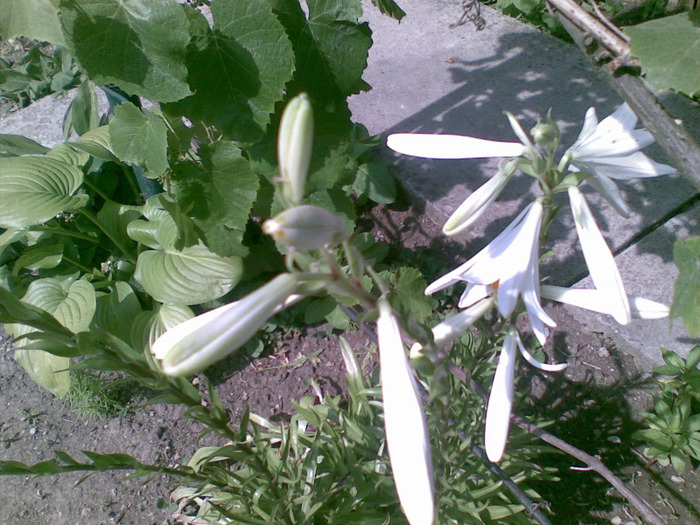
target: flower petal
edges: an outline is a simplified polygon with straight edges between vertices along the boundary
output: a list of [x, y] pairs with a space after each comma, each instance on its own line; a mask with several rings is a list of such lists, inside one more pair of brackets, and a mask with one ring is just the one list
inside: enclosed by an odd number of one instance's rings
[[[563, 303], [597, 312], [606, 314], [610, 314], [607, 302], [606, 297], [597, 290], [593, 289], [581, 289], [567, 288], [550, 285], [542, 285], [541, 290], [542, 297]], [[666, 318], [669, 314], [669, 308], [665, 305], [642, 297], [634, 296], [628, 296], [632, 318], [648, 320]]]
[[494, 141], [459, 135], [438, 134], [398, 133], [387, 136], [387, 146], [396, 152], [417, 157], [440, 159], [459, 159], [505, 157], [516, 157], [521, 156], [524, 150], [523, 145], [518, 143]]
[[625, 325], [629, 323], [631, 316], [629, 302], [618, 270], [613, 257], [580, 190], [576, 187], [571, 187], [568, 191], [572, 211], [585, 260], [592, 279], [597, 289], [604, 294], [609, 303], [610, 313], [618, 323]]
[[478, 218], [482, 216], [489, 206], [498, 196], [510, 179], [513, 172], [507, 174], [500, 170], [496, 174], [476, 190], [457, 208], [444, 225], [442, 230], [445, 235], [452, 236], [457, 234], [463, 231], [474, 223]]
[[514, 379], [517, 332], [512, 328], [505, 337], [493, 381], [487, 407], [485, 426], [485, 450], [490, 461], [497, 462], [502, 458], [505, 448], [509, 432], [510, 418], [512, 409], [514, 389]]
[[543, 363], [535, 358], [526, 348], [521, 341], [520, 337], [517, 337], [517, 342], [521, 353], [527, 362], [533, 366], [541, 370], [548, 372], [558, 372], [563, 370], [568, 367], [568, 363], [557, 363], [551, 364]]
[[629, 218], [630, 214], [629, 210], [616, 184], [609, 178], [599, 173], [585, 180], [601, 195], [625, 218]]
[[489, 297], [482, 300], [457, 314], [450, 317], [434, 327], [432, 330], [434, 341], [437, 346], [442, 347], [452, 342], [468, 329], [471, 325], [483, 316], [493, 305], [494, 299]]
[[485, 285], [479, 285], [471, 283], [468, 283], [464, 291], [460, 297], [458, 304], [458, 308], [467, 308], [473, 305], [478, 301], [492, 294], [494, 290], [491, 286]]
[[395, 484], [403, 512], [411, 525], [433, 525], [435, 516], [434, 505], [431, 452], [426, 421], [414, 376], [407, 359], [398, 323], [387, 301], [379, 300], [379, 317], [377, 321], [386, 440]]
[[638, 152], [630, 155], [619, 157], [602, 157], [593, 159], [579, 160], [572, 161], [572, 163], [585, 172], [596, 174], [601, 174], [610, 178], [620, 180], [628, 180], [638, 178], [646, 178], [672, 174], [677, 170], [671, 166], [655, 162], [642, 152]]

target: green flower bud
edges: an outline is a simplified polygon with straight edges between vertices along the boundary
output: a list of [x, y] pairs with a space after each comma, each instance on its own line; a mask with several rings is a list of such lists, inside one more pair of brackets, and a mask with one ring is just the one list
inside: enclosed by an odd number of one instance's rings
[[262, 227], [263, 231], [278, 241], [299, 250], [319, 249], [325, 246], [338, 244], [349, 237], [349, 231], [345, 219], [325, 209], [311, 205], [304, 205], [290, 208], [265, 222]]
[[280, 275], [240, 300], [223, 306], [190, 319], [168, 330], [153, 343], [151, 351], [156, 360], [160, 360], [163, 372], [168, 376], [177, 377], [195, 374], [236, 351], [252, 337], [270, 317], [299, 298], [297, 294], [299, 283], [298, 278], [293, 274], [284, 273]]
[[283, 200], [293, 206], [300, 204], [304, 196], [306, 179], [311, 157], [313, 137], [313, 114], [311, 105], [307, 93], [302, 93], [290, 101], [284, 110], [280, 124], [278, 138], [278, 159], [281, 177], [283, 181], [282, 190]]

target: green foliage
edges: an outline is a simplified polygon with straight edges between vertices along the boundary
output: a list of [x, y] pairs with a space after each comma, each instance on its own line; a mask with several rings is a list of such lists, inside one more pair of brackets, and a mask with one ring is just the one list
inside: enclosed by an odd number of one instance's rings
[[695, 237], [685, 240], [678, 240], [674, 245], [674, 261], [679, 270], [679, 274], [674, 285], [674, 297], [670, 314], [671, 321], [679, 317], [683, 319], [684, 325], [687, 331], [691, 336], [696, 337], [700, 334], [700, 237]]
[[650, 21], [635, 26], [624, 28], [631, 38], [630, 42], [632, 55], [640, 59], [642, 63], [642, 69], [648, 81], [660, 90], [672, 89], [692, 97], [700, 95], [700, 17], [697, 10]]
[[104, 419], [122, 416], [129, 411], [130, 397], [127, 384], [111, 384], [99, 375], [85, 370], [77, 370], [72, 373], [72, 380], [70, 388], [63, 401], [80, 417], [87, 419]]
[[649, 445], [643, 453], [648, 457], [653, 458], [663, 465], [671, 464], [680, 475], [685, 469], [688, 456], [700, 462], [700, 370], [698, 366], [700, 359], [700, 346], [696, 346], [690, 352], [686, 360], [670, 350], [662, 348], [663, 358], [666, 364], [653, 370], [662, 392], [654, 397], [654, 411], [649, 413], [641, 413], [649, 428], [635, 432], [634, 437], [643, 441]]

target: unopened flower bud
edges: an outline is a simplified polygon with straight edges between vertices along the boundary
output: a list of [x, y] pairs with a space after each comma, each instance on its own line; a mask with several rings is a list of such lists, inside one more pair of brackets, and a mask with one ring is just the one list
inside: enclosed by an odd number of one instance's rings
[[300, 297], [296, 295], [299, 284], [298, 278], [292, 274], [285, 273], [280, 275], [240, 300], [223, 306], [190, 319], [168, 330], [153, 343], [150, 351], [156, 359], [161, 361], [162, 370], [167, 376], [177, 377], [195, 374], [239, 349], [251, 338], [270, 317]]
[[283, 182], [282, 189], [283, 199], [292, 206], [300, 204], [304, 196], [306, 179], [311, 157], [313, 137], [313, 114], [311, 105], [307, 93], [302, 93], [290, 101], [284, 110], [280, 124], [278, 138], [278, 159], [280, 172]]
[[349, 232], [345, 219], [325, 209], [311, 205], [303, 205], [287, 209], [273, 218], [267, 220], [263, 225], [263, 231], [278, 241], [299, 250], [319, 249], [328, 245], [334, 245], [348, 238]]
[[559, 130], [554, 126], [549, 123], [538, 122], [531, 130], [530, 132], [537, 146], [548, 150], [555, 146], [559, 137]]

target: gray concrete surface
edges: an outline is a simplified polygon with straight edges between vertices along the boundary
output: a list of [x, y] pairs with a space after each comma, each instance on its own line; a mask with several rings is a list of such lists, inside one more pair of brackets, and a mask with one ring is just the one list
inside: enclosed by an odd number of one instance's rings
[[[482, 10], [487, 24], [482, 32], [467, 24], [450, 30], [461, 14], [460, 3], [452, 0], [399, 0], [407, 15], [401, 23], [381, 15], [369, 2], [365, 2], [365, 17], [371, 24], [374, 40], [365, 77], [373, 90], [350, 98], [354, 117], [374, 134], [398, 132], [453, 133], [506, 141], [516, 141], [503, 111], [513, 111], [527, 130], [551, 107], [564, 134], [562, 145], [569, 145], [577, 138], [582, 117], [590, 105], [597, 107], [601, 119], [621, 103], [619, 96], [605, 84], [576, 48], [552, 38], [484, 6]], [[431, 160], [397, 156], [387, 150], [383, 154], [396, 165], [397, 177], [435, 225], [436, 232], [463, 199], [495, 172], [498, 160]], [[634, 215], [626, 221], [595, 194], [587, 193], [602, 230], [615, 251], [627, 246], [637, 234], [687, 201], [696, 190], [679, 175], [620, 185]], [[618, 255], [621, 274], [631, 293], [670, 303], [675, 272], [671, 252], [673, 240], [699, 233], [698, 220], [700, 213], [697, 206]], [[696, 342], [685, 336], [680, 322], [669, 332], [667, 321], [631, 325], [623, 330], [601, 316], [571, 310], [586, 328], [615, 336], [619, 346], [633, 353], [645, 367], [658, 362], [660, 344], [685, 353]], [[491, 240], [537, 192], [531, 178], [523, 175], [514, 178], [484, 218], [455, 239], [464, 245], [464, 260]], [[0, 118], [0, 133], [21, 133], [49, 147], [62, 140], [61, 123], [71, 95], [63, 99], [44, 98], [23, 111]], [[555, 284], [573, 284], [586, 273], [571, 218], [565, 209], [551, 235], [557, 255], [544, 266]], [[667, 93], [662, 98], [672, 114], [689, 124], [692, 132], [700, 139], [700, 121], [697, 107]], [[652, 146], [644, 150], [658, 161], [664, 160], [658, 147]], [[577, 286], [588, 286], [584, 279]]]

